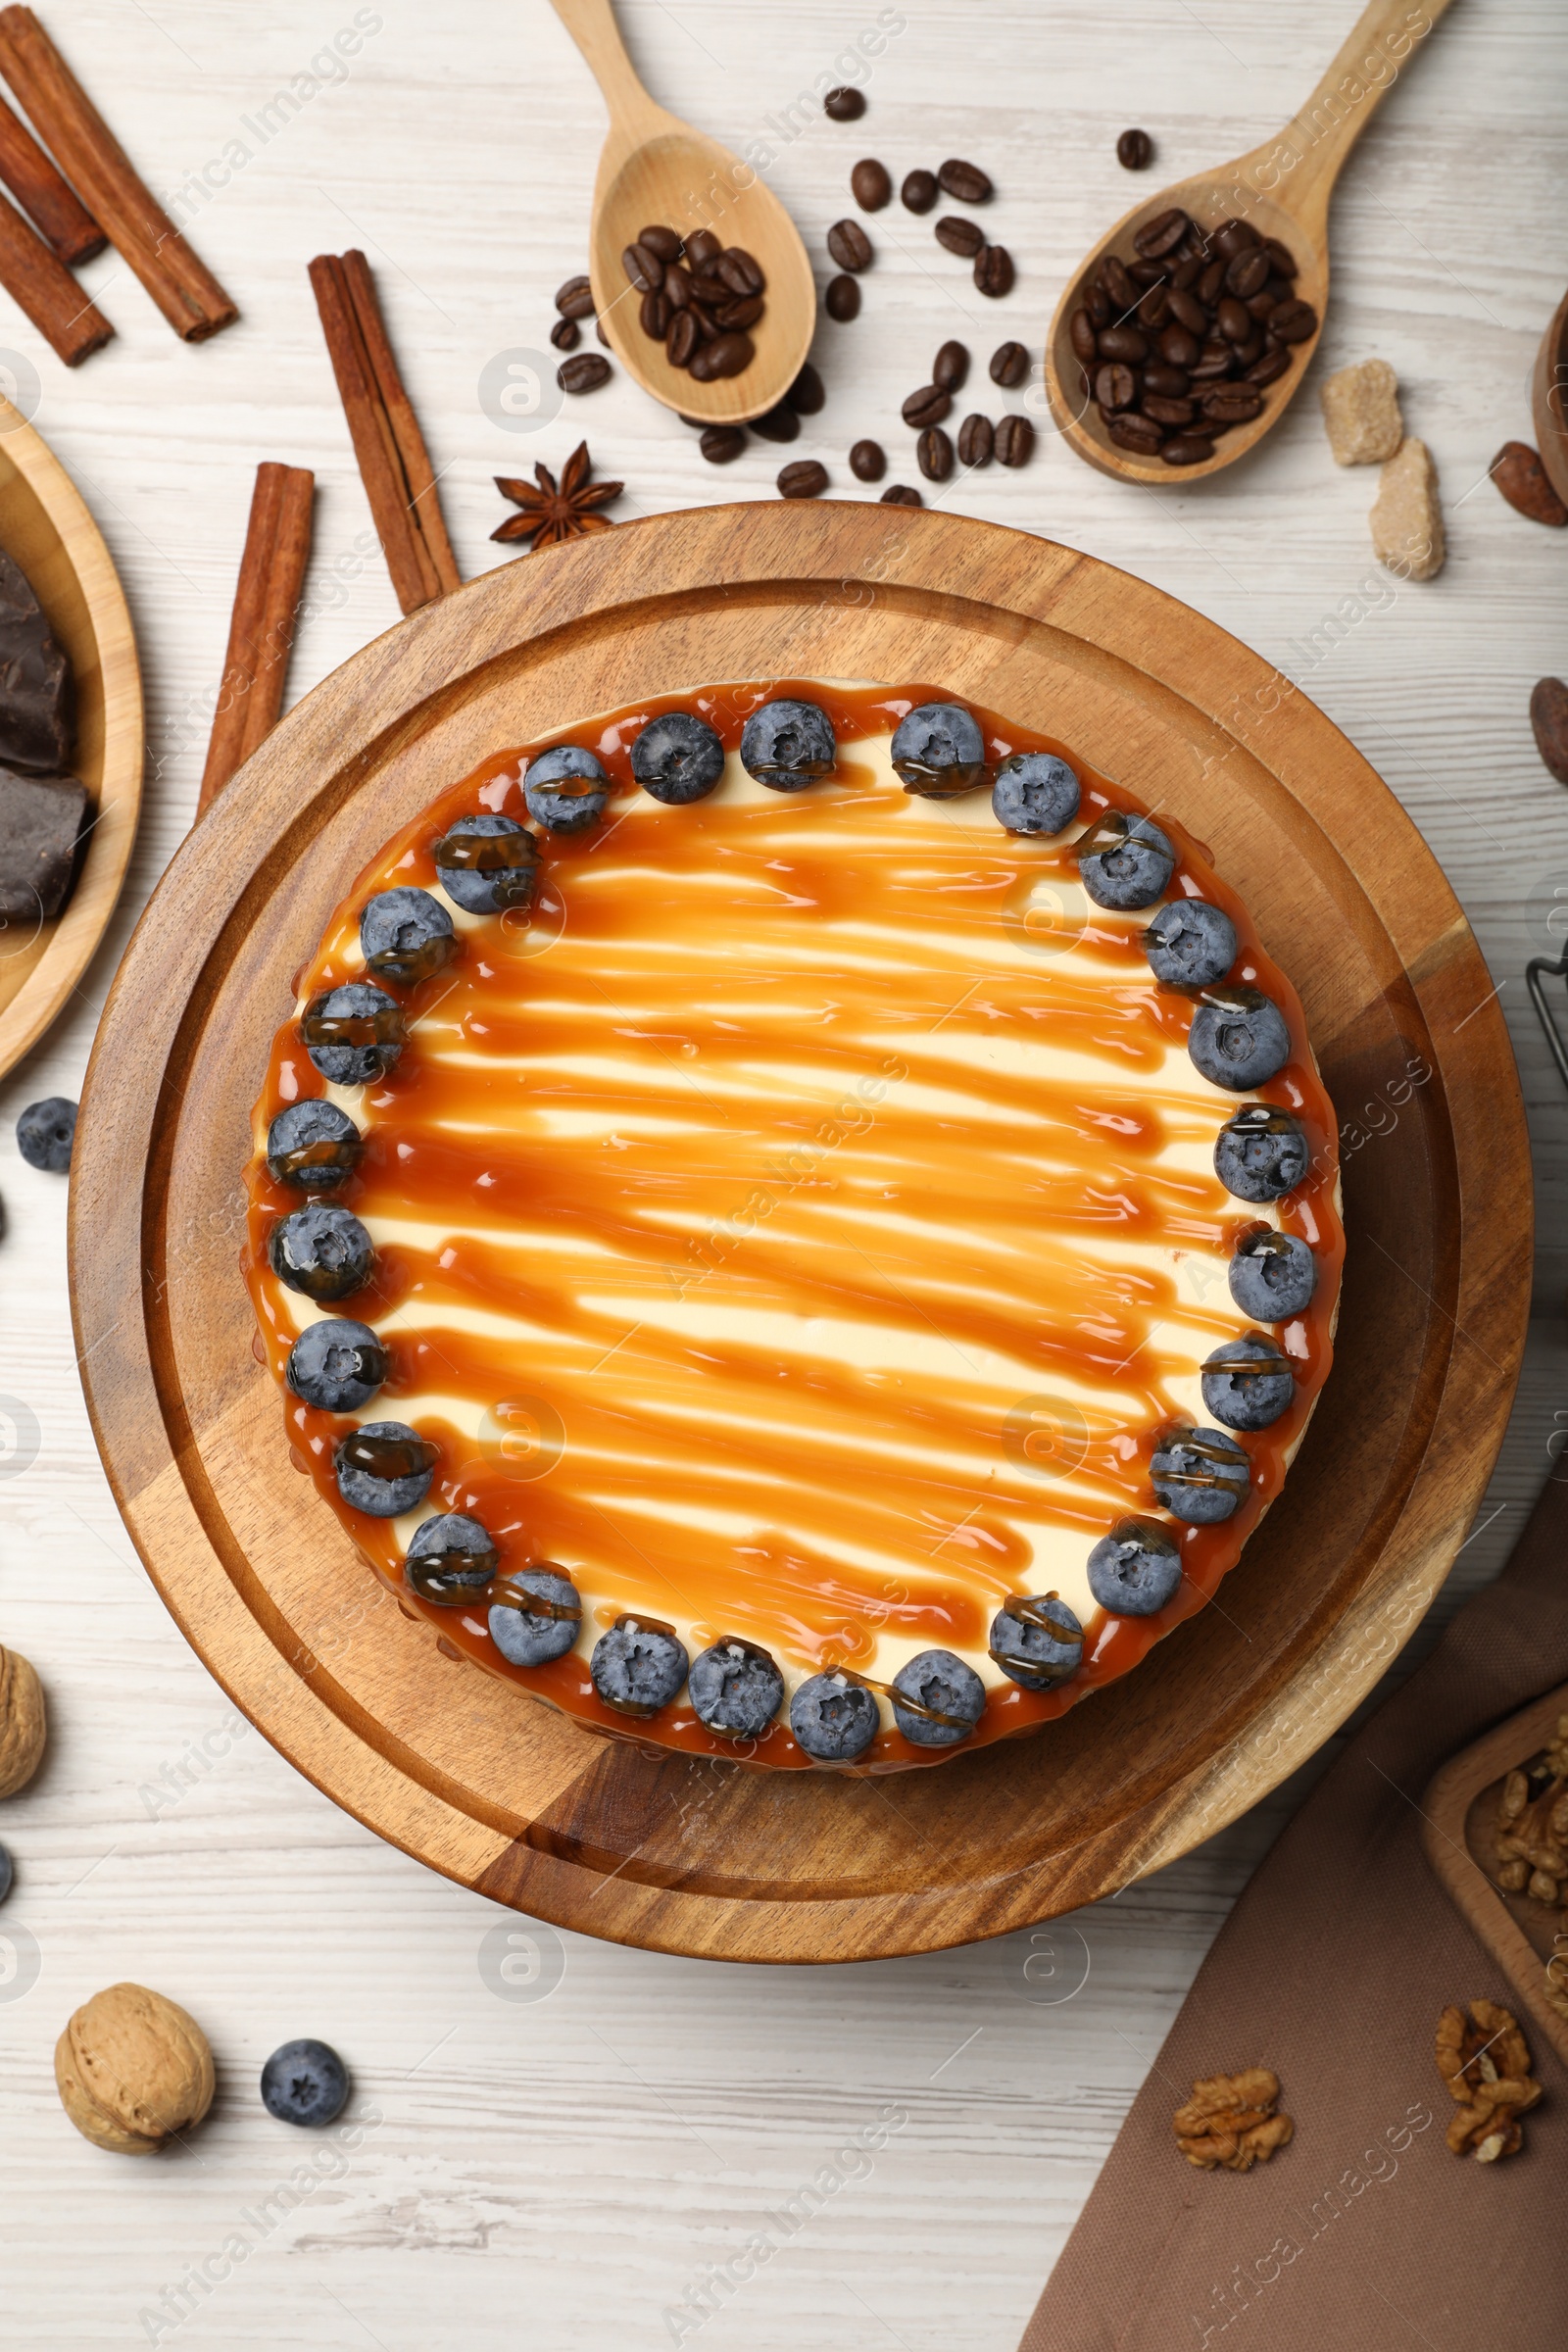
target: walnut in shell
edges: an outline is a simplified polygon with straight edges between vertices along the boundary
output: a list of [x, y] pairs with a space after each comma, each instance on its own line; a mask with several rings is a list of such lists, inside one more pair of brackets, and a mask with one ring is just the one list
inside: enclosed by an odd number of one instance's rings
[[1281, 2091], [1278, 2079], [1269, 2068], [1250, 2068], [1234, 2077], [1218, 2076], [1194, 2082], [1192, 2099], [1174, 2114], [1178, 2148], [1189, 2163], [1203, 2171], [1221, 2168], [1243, 2173], [1290, 2141], [1294, 2131], [1292, 2119], [1274, 2111]]
[[206, 2115], [215, 2092], [212, 2051], [201, 2030], [184, 2010], [156, 1991], [125, 1982], [99, 1992], [74, 2014], [56, 2046], [56, 2082], [68, 2117], [86, 2138], [108, 2151], [130, 2154], [152, 2153]]
[[1444, 2009], [1438, 2025], [1435, 2049], [1438, 2069], [1457, 2105], [1445, 2137], [1455, 2155], [1470, 2153], [1484, 2163], [1516, 2153], [1524, 2144], [1520, 2117], [1542, 2098], [1542, 2084], [1531, 2076], [1531, 2057], [1525, 2038], [1512, 2013], [1487, 1999], [1471, 2001], [1467, 2015], [1453, 2004]]
[[18, 1652], [0, 1648], [0, 1799], [16, 1793], [31, 1780], [41, 1759], [46, 1741], [46, 1722], [42, 1689], [33, 1666]]

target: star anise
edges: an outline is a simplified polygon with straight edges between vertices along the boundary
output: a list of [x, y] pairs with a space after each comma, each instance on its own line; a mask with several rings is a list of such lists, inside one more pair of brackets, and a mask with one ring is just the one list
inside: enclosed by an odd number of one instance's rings
[[595, 511], [622, 494], [622, 482], [589, 483], [591, 465], [587, 444], [583, 441], [566, 462], [559, 484], [544, 464], [535, 465], [537, 488], [515, 478], [495, 477], [498, 489], [523, 511], [507, 518], [491, 536], [496, 542], [529, 538], [535, 549], [612, 526], [609, 519]]

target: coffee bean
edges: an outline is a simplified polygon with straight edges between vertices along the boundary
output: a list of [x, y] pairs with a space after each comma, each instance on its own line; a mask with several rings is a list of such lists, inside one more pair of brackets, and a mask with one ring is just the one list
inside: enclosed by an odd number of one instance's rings
[[1158, 259], [1171, 254], [1182, 241], [1191, 223], [1189, 217], [1182, 209], [1173, 207], [1158, 214], [1135, 234], [1133, 241], [1137, 254], [1144, 259]]
[[598, 353], [586, 353], [567, 359], [557, 370], [558, 387], [569, 394], [585, 393], [601, 386], [610, 379], [612, 371], [609, 361]]
[[569, 352], [575, 348], [580, 339], [580, 329], [576, 321], [569, 318], [563, 317], [558, 318], [551, 331], [550, 340], [556, 349]]
[[1109, 297], [1104, 288], [1097, 279], [1085, 287], [1083, 296], [1084, 304], [1097, 330], [1112, 322], [1114, 312]]
[[945, 216], [936, 222], [934, 232], [938, 240], [947, 250], [966, 259], [974, 259], [985, 247], [984, 233], [975, 223], [956, 216]]
[[1221, 339], [1212, 339], [1204, 344], [1197, 361], [1191, 365], [1189, 371], [1194, 383], [1211, 382], [1233, 374], [1236, 366], [1235, 355], [1230, 346]]
[[832, 258], [842, 270], [857, 272], [864, 270], [872, 260], [873, 250], [870, 240], [858, 222], [846, 219], [835, 223], [827, 233], [827, 248]]
[[1544, 677], [1538, 682], [1531, 695], [1529, 713], [1538, 751], [1548, 771], [1561, 783], [1568, 785], [1568, 686], [1555, 677]]
[[973, 280], [978, 290], [990, 298], [1001, 298], [1010, 292], [1015, 281], [1014, 267], [1008, 250], [1002, 245], [989, 244], [984, 246], [974, 260]]
[[749, 420], [752, 431], [763, 439], [778, 443], [789, 443], [798, 437], [801, 429], [799, 415], [786, 399], [767, 412]]
[[992, 380], [999, 385], [1010, 389], [1021, 386], [1028, 378], [1030, 363], [1026, 347], [1015, 341], [1008, 341], [998, 347], [989, 364], [989, 372]]
[[917, 464], [922, 474], [929, 480], [944, 481], [951, 475], [954, 464], [954, 448], [949, 436], [938, 426], [931, 426], [921, 433], [916, 446]]
[[1184, 398], [1190, 388], [1190, 378], [1185, 370], [1160, 360], [1151, 362], [1143, 372], [1146, 392], [1174, 399]]
[[886, 457], [881, 445], [874, 440], [868, 438], [856, 441], [849, 453], [849, 462], [852, 472], [859, 481], [874, 482], [880, 480], [886, 469]]
[[678, 368], [688, 368], [701, 340], [698, 319], [694, 310], [687, 308], [675, 312], [671, 318], [665, 340], [666, 358], [670, 365]]
[[1015, 469], [1025, 465], [1032, 454], [1035, 442], [1035, 430], [1029, 418], [1011, 412], [1003, 417], [997, 425], [995, 435], [995, 452], [999, 463], [1007, 467]]
[[664, 282], [662, 290], [670, 306], [671, 312], [687, 308], [693, 300], [692, 281], [689, 271], [679, 264], [668, 264], [665, 269]]
[[1206, 332], [1208, 323], [1208, 314], [1201, 302], [1191, 291], [1173, 290], [1168, 298], [1171, 317], [1192, 334], [1201, 339]]
[[1232, 294], [1222, 298], [1216, 309], [1215, 321], [1222, 336], [1232, 343], [1241, 344], [1249, 339], [1254, 323], [1245, 306]]
[[863, 92], [855, 86], [841, 85], [830, 90], [823, 99], [823, 113], [836, 122], [850, 122], [858, 120], [866, 112], [866, 102]]
[[923, 498], [917, 490], [904, 484], [894, 484], [882, 493], [880, 503], [918, 508], [923, 506]]
[[1261, 241], [1257, 231], [1246, 220], [1231, 219], [1223, 222], [1211, 233], [1209, 241], [1212, 251], [1227, 263], [1238, 254], [1259, 245]]
[[1205, 435], [1176, 435], [1166, 442], [1160, 452], [1163, 463], [1173, 466], [1191, 466], [1204, 463], [1214, 455], [1213, 440]]
[[639, 230], [636, 242], [666, 264], [678, 260], [682, 251], [680, 236], [670, 227], [663, 224], [653, 224]]
[[1113, 325], [1102, 330], [1098, 338], [1098, 351], [1101, 358], [1126, 362], [1134, 365], [1141, 364], [1148, 356], [1149, 345], [1146, 337], [1138, 328], [1127, 325]]
[[1162, 282], [1151, 287], [1140, 300], [1136, 315], [1140, 325], [1149, 331], [1155, 331], [1165, 323], [1170, 314], [1170, 299], [1168, 287]]
[[1206, 309], [1211, 310], [1217, 302], [1223, 289], [1227, 266], [1225, 262], [1217, 259], [1209, 263], [1202, 271], [1196, 288], [1198, 299]]
[[[739, 375], [755, 359], [755, 347], [750, 336], [742, 331], [726, 330], [703, 347], [697, 357], [703, 364], [703, 371], [698, 380], [709, 380]], [[694, 359], [692, 373], [698, 374], [698, 367]]]
[[940, 188], [956, 200], [970, 205], [980, 205], [990, 201], [994, 191], [990, 177], [976, 166], [960, 159], [949, 159], [939, 167], [937, 177]]
[[1309, 303], [1294, 298], [1277, 306], [1269, 320], [1269, 331], [1283, 343], [1294, 344], [1305, 341], [1315, 332], [1318, 324], [1317, 313]]
[[555, 298], [555, 308], [560, 315], [574, 319], [581, 319], [594, 315], [595, 305], [590, 280], [586, 275], [578, 275], [564, 281], [557, 291]]
[[825, 289], [824, 306], [830, 318], [837, 322], [848, 322], [858, 317], [860, 307], [860, 289], [855, 276], [840, 274], [831, 279]]
[[892, 180], [886, 169], [878, 160], [868, 158], [857, 163], [851, 173], [851, 189], [857, 203], [864, 212], [876, 212], [886, 207], [892, 198]]
[[765, 289], [765, 280], [760, 268], [745, 249], [734, 247], [721, 252], [712, 265], [712, 273], [735, 295], [743, 298], [761, 294]]
[[1292, 281], [1298, 273], [1298, 264], [1287, 246], [1277, 238], [1264, 239], [1263, 250], [1268, 258], [1272, 270], [1281, 277]]
[[1261, 390], [1248, 383], [1223, 383], [1203, 388], [1199, 397], [1204, 419], [1211, 424], [1221, 423], [1232, 424], [1250, 421], [1262, 412]]
[[662, 341], [666, 333], [671, 314], [666, 296], [661, 291], [650, 291], [643, 294], [639, 307], [639, 318], [642, 331], [652, 339]]
[[920, 388], [905, 400], [901, 412], [905, 423], [917, 431], [929, 425], [941, 423], [952, 411], [952, 399], [949, 393], [934, 383]]
[[1557, 494], [1535, 448], [1518, 441], [1509, 441], [1499, 450], [1489, 470], [1500, 494], [1521, 514], [1540, 523], [1555, 527], [1568, 525], [1568, 508]]
[[734, 300], [719, 307], [714, 314], [716, 324], [725, 329], [746, 329], [757, 323], [763, 316], [765, 305], [763, 298], [759, 295]]
[[1264, 386], [1287, 372], [1291, 364], [1291, 355], [1285, 347], [1267, 352], [1246, 370], [1246, 380], [1259, 386]]
[[1190, 399], [1164, 396], [1150, 390], [1147, 377], [1141, 403], [1143, 414], [1166, 427], [1177, 427], [1192, 423], [1197, 413], [1194, 402]]
[[1069, 336], [1074, 353], [1085, 364], [1092, 362], [1098, 355], [1098, 342], [1096, 332], [1087, 310], [1081, 307], [1073, 312], [1069, 323]]
[[1273, 290], [1272, 282], [1260, 292], [1247, 299], [1243, 306], [1254, 321], [1261, 322], [1265, 321], [1282, 300], [1289, 298], [1288, 294]]
[[1161, 332], [1158, 339], [1160, 355], [1169, 366], [1190, 370], [1198, 362], [1201, 347], [1198, 334], [1179, 322], [1171, 322]]
[[702, 430], [699, 445], [703, 458], [711, 464], [720, 465], [730, 463], [741, 455], [747, 445], [747, 434], [744, 428], [736, 425], [710, 425]]
[[662, 284], [663, 265], [661, 259], [646, 248], [635, 243], [626, 248], [622, 256], [623, 270], [635, 289], [641, 292], [658, 291]]
[[707, 270], [694, 274], [692, 278], [692, 294], [695, 301], [710, 309], [716, 309], [732, 299], [733, 291], [714, 270]]
[[1137, 403], [1140, 388], [1139, 379], [1133, 368], [1125, 364], [1105, 363], [1096, 372], [1094, 379], [1095, 396], [1102, 410], [1114, 412], [1131, 408]]
[[706, 270], [716, 261], [722, 249], [720, 239], [710, 230], [705, 229], [696, 232], [685, 241], [685, 257], [687, 265], [694, 273]]
[[1129, 277], [1137, 288], [1146, 289], [1166, 282], [1168, 275], [1167, 265], [1161, 262], [1138, 259], [1126, 265]]
[[1227, 264], [1225, 282], [1230, 294], [1244, 298], [1259, 292], [1270, 274], [1268, 257], [1259, 247], [1232, 256]]
[[825, 391], [820, 374], [808, 361], [805, 363], [786, 395], [789, 404], [799, 415], [807, 416], [819, 414], [825, 404]]
[[1106, 255], [1101, 265], [1101, 275], [1117, 316], [1124, 316], [1136, 307], [1141, 292], [1118, 256]]
[[818, 461], [803, 460], [784, 466], [777, 477], [777, 487], [781, 496], [787, 499], [805, 499], [818, 496], [828, 487], [829, 478], [825, 467]]
[[1264, 337], [1260, 330], [1255, 329], [1244, 342], [1232, 346], [1237, 369], [1244, 371], [1262, 355], [1264, 348]]
[[969, 375], [970, 356], [967, 347], [957, 340], [949, 340], [940, 347], [932, 366], [932, 382], [942, 389], [951, 393], [961, 388]]
[[1191, 256], [1176, 263], [1170, 272], [1170, 283], [1173, 291], [1187, 292], [1196, 286], [1203, 271], [1204, 264], [1200, 257]]
[[960, 464], [969, 468], [986, 466], [991, 463], [994, 446], [994, 430], [991, 420], [982, 415], [972, 414], [963, 420], [957, 436], [957, 456]]
[[923, 215], [933, 209], [940, 191], [936, 175], [922, 168], [908, 172], [901, 186], [901, 199], [906, 209], [917, 215]]
[[1119, 163], [1125, 170], [1138, 171], [1146, 170], [1152, 160], [1154, 149], [1151, 134], [1140, 128], [1130, 128], [1120, 133], [1116, 145], [1116, 155]]
[[1106, 430], [1112, 442], [1137, 454], [1152, 456], [1159, 452], [1165, 439], [1164, 429], [1148, 416], [1134, 413], [1116, 415], [1107, 421]]

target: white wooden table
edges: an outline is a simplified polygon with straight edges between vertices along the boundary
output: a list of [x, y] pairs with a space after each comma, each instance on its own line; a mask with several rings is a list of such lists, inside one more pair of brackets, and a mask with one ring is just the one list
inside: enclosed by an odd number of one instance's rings
[[[1310, 1773], [1190, 1858], [1068, 1924], [945, 1956], [792, 1975], [682, 1962], [539, 1932], [539, 1961], [494, 1949], [512, 1917], [428, 1874], [347, 1820], [243, 1725], [175, 1632], [136, 1562], [100, 1473], [77, 1386], [65, 1289], [66, 1188], [19, 1162], [12, 1123], [28, 1100], [78, 1091], [97, 1010], [131, 923], [191, 819], [255, 463], [270, 456], [317, 469], [318, 532], [294, 695], [396, 620], [304, 274], [309, 255], [361, 243], [374, 265], [466, 572], [487, 567], [503, 508], [489, 477], [561, 462], [585, 432], [599, 466], [631, 486], [620, 514], [769, 494], [783, 453], [760, 443], [723, 473], [702, 464], [687, 430], [621, 380], [523, 435], [482, 410], [478, 379], [496, 353], [545, 347], [554, 286], [583, 266], [600, 102], [545, 0], [380, 0], [341, 79], [323, 60], [350, 0], [45, 0], [45, 17], [155, 188], [180, 189], [198, 247], [238, 298], [243, 322], [202, 349], [180, 346], [111, 253], [86, 272], [120, 338], [72, 376], [0, 297], [0, 366], [40, 382], [35, 420], [84, 490], [127, 585], [146, 667], [152, 781], [130, 889], [77, 1005], [0, 1094], [0, 1387], [37, 1416], [37, 1459], [0, 1464], [0, 1630], [46, 1677], [54, 1738], [39, 1781], [0, 1814], [19, 1876], [0, 1928], [0, 2185], [6, 2339], [34, 2348], [174, 2341], [186, 2352], [256, 2347], [653, 2347], [706, 2330], [705, 2347], [900, 2346], [1007, 2352], [1206, 1946]], [[1501, 440], [1529, 436], [1528, 370], [1568, 270], [1560, 168], [1568, 94], [1568, 21], [1557, 0], [1459, 0], [1390, 99], [1347, 173], [1335, 216], [1336, 294], [1319, 368], [1382, 353], [1442, 471], [1452, 552], [1439, 582], [1394, 588], [1372, 564], [1365, 521], [1376, 474], [1331, 465], [1310, 387], [1256, 463], [1213, 482], [1137, 494], [1088, 471], [1047, 434], [1028, 471], [976, 475], [950, 505], [1093, 550], [1205, 611], [1298, 678], [1377, 765], [1423, 828], [1464, 902], [1502, 993], [1532, 1107], [1542, 1228], [1537, 1316], [1520, 1401], [1487, 1506], [1414, 1654], [1504, 1555], [1568, 1426], [1563, 1319], [1568, 1104], [1533, 1025], [1521, 974], [1568, 894], [1568, 802], [1535, 758], [1525, 708], [1536, 677], [1563, 669], [1567, 538], [1524, 523], [1485, 480]], [[880, 18], [876, 6], [624, 0], [629, 42], [656, 95], [734, 145], [770, 140], [773, 179], [818, 257], [858, 155], [906, 169], [968, 154], [993, 172], [1019, 287], [995, 306], [898, 206], [870, 224], [879, 252], [859, 323], [818, 336], [829, 404], [788, 455], [821, 456], [845, 492], [849, 443], [871, 432], [914, 480], [898, 405], [950, 334], [986, 356], [1008, 335], [1037, 350], [1067, 267], [1135, 191], [1112, 154], [1121, 127], [1148, 124], [1166, 177], [1246, 149], [1291, 115], [1352, 20], [1354, 0], [906, 0], [871, 72], [863, 123], [767, 130]], [[52, 2041], [74, 2004], [121, 1976], [162, 1987], [205, 2022], [220, 2056], [219, 2107], [191, 2147], [140, 2167], [97, 2154], [65, 2125], [51, 2082]], [[273, 2044], [309, 2033], [346, 2053], [371, 2125], [290, 2207], [275, 2191], [319, 2144], [266, 2118], [254, 2082]], [[769, 2229], [776, 2253], [701, 2312], [691, 2290]], [[826, 2166], [886, 2109], [898, 2118], [882, 2150]], [[197, 205], [192, 178], [216, 160], [229, 177]]]

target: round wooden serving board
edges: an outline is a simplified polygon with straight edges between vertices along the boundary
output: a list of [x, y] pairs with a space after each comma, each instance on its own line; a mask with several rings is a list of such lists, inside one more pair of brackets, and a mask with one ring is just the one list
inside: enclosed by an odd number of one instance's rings
[[[1275, 1786], [1347, 1716], [1413, 1628], [1470, 1523], [1504, 1425], [1525, 1329], [1530, 1280], [1531, 1174], [1512, 1059], [1486, 967], [1441, 870], [1373, 770], [1306, 700], [1222, 631], [1139, 581], [1050, 542], [920, 510], [782, 503], [671, 514], [506, 565], [404, 622], [320, 686], [276, 728], [174, 859], [134, 937], [107, 1006], [91, 1068], [73, 1186], [72, 1273], [79, 1350], [98, 1442], [133, 1540], [186, 1635], [249, 1717], [337, 1802], [411, 1853], [498, 1900], [575, 1929], [644, 1946], [755, 1961], [840, 1961], [943, 1946], [1004, 1932], [1088, 1901], [1183, 1851]], [[368, 855], [486, 754], [604, 710], [712, 679], [803, 675], [929, 680], [1051, 730], [1205, 842], [1298, 987], [1346, 1134], [1347, 1264], [1337, 1364], [1286, 1489], [1220, 1596], [1131, 1674], [1037, 1736], [892, 1780], [760, 1774], [596, 1737], [475, 1669], [446, 1660], [431, 1630], [405, 1617], [288, 1459], [277, 1391], [251, 1354], [252, 1317], [238, 1269], [250, 1111], [294, 974]]]
[[74, 772], [85, 785], [97, 811], [72, 895], [56, 919], [24, 928], [0, 926], [0, 1076], [36, 1045], [64, 1005], [87, 966], [119, 899], [134, 841], [140, 806], [144, 741], [139, 668], [128, 610], [107, 547], [71, 478], [40, 436], [10, 402], [0, 396], [0, 545], [21, 567], [73, 664], [76, 694]]

